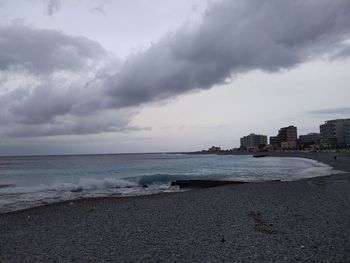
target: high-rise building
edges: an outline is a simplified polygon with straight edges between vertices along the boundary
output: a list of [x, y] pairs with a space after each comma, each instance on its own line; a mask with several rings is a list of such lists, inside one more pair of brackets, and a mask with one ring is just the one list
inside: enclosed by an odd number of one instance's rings
[[279, 130], [278, 137], [279, 142], [280, 140], [281, 146], [282, 148], [286, 148], [291, 149], [296, 148], [297, 144], [297, 127], [293, 126], [287, 126], [289, 127], [284, 127]]
[[350, 121], [346, 121], [344, 124], [344, 140], [346, 147], [349, 147], [350, 149]]
[[295, 148], [297, 145], [297, 127], [293, 126], [287, 126], [289, 127], [284, 127], [279, 130], [277, 136], [274, 136], [270, 137], [270, 143], [272, 146], [286, 148]]
[[321, 145], [325, 147], [336, 147], [338, 144], [336, 124], [333, 122], [327, 122], [324, 124], [320, 125], [320, 131]]
[[279, 130], [278, 136], [279, 140], [281, 143], [284, 142], [296, 143], [297, 141], [297, 127], [293, 126], [287, 126], [289, 127], [284, 127]]
[[253, 133], [247, 136], [245, 136], [240, 139], [241, 147], [250, 148], [256, 148], [267, 145], [267, 136], [263, 135], [257, 135]]
[[348, 145], [349, 145], [350, 141], [349, 129], [350, 123], [350, 119], [336, 119], [334, 120], [329, 120], [325, 122], [325, 124], [320, 125], [320, 137], [322, 146], [327, 147], [344, 147]]

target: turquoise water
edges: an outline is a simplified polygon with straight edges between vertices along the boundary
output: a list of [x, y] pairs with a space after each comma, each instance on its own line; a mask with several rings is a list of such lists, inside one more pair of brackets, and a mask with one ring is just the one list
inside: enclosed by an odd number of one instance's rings
[[273, 157], [255, 158], [251, 156], [215, 155], [150, 154], [121, 154], [117, 155], [44, 156], [30, 157], [0, 157], [0, 212], [10, 211], [55, 202], [90, 197], [115, 196], [144, 195], [165, 192], [180, 191], [175, 187], [171, 187], [170, 182], [179, 179], [206, 179], [252, 181], [276, 180], [277, 179], [285, 181], [330, 174], [334, 172], [330, 166], [309, 159], [293, 158], [277, 158]]

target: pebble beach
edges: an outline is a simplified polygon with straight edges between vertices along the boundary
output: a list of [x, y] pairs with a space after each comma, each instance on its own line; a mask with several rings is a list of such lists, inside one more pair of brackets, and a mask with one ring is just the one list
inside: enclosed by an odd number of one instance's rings
[[[72, 202], [65, 202], [8, 213], [0, 214], [0, 262], [350, 262], [350, 155], [345, 153], [274, 153], [268, 155], [280, 157], [297, 157], [310, 158], [330, 165], [335, 169], [345, 173], [290, 182], [271, 182], [230, 185], [201, 189], [196, 189], [184, 192], [135, 197], [86, 199]], [[337, 155], [336, 162], [333, 155]]]

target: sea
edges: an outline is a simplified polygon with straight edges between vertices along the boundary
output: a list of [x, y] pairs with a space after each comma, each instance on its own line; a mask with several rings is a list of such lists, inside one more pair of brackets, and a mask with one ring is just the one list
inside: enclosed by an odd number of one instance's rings
[[159, 153], [157, 154], [126, 154], [92, 155], [46, 156], [0, 157], [0, 213], [18, 210], [57, 202], [97, 197], [119, 197], [174, 192], [183, 190], [171, 185], [172, 181], [183, 179], [205, 179], [247, 181], [258, 181], [277, 180], [288, 181], [327, 175], [335, 173], [330, 166], [313, 160], [300, 158], [282, 158], [274, 157], [254, 158], [248, 155], [178, 154], [171, 154]]

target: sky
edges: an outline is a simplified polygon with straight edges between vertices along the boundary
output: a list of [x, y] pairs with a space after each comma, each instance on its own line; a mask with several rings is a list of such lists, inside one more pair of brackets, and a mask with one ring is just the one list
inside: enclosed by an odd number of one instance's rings
[[76, 154], [181, 151], [201, 150], [214, 145], [229, 149], [239, 146], [239, 138], [252, 133], [275, 136], [279, 128], [291, 125], [297, 126], [299, 135], [319, 131], [319, 127], [325, 120], [350, 117], [350, 1], [346, 0], [206, 0], [93, 0], [89, 1], [75, 0], [0, 0], [0, 155]]

